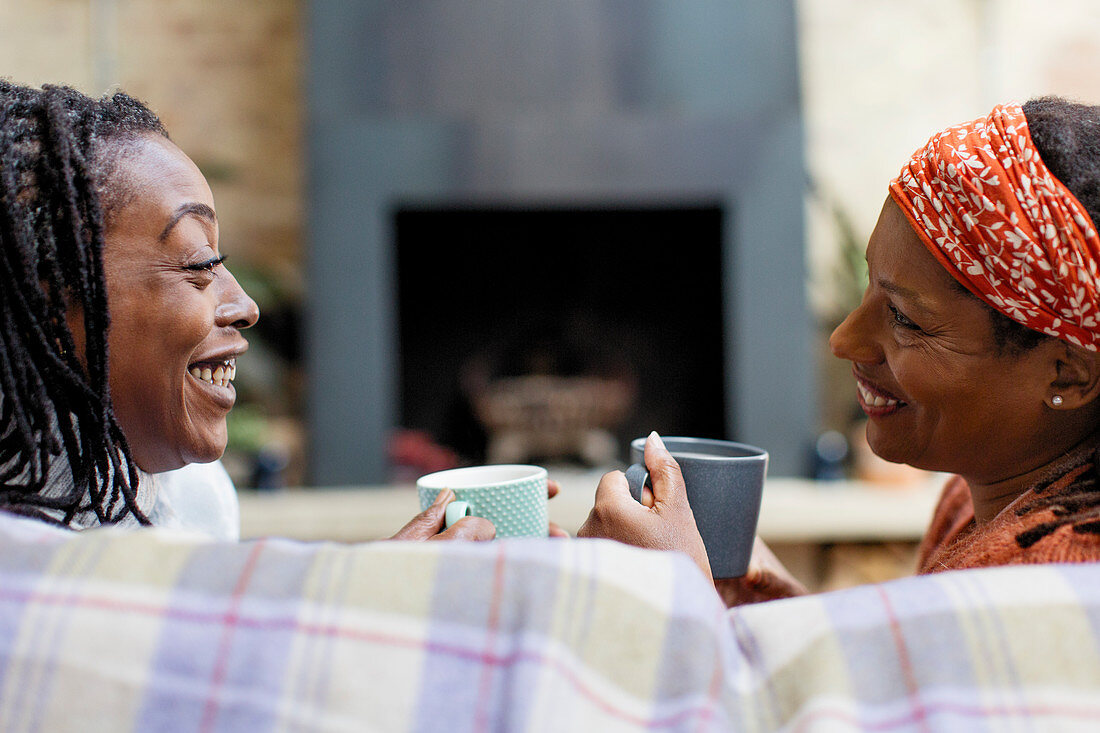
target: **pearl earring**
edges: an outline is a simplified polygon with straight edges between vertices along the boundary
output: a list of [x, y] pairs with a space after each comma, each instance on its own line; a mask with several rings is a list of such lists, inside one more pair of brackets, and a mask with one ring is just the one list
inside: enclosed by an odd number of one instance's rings
[[1053, 406], [1057, 407], [1063, 405], [1063, 397], [1059, 395], [1054, 395], [1051, 401]]

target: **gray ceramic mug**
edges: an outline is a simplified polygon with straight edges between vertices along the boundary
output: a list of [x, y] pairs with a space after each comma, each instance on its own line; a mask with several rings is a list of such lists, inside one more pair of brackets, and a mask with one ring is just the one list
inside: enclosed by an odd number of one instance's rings
[[[663, 442], [681, 468], [689, 502], [709, 557], [713, 578], [742, 577], [747, 571], [755, 536], [768, 460], [767, 452], [757, 447], [729, 441], [684, 437], [662, 437]], [[642, 486], [648, 483], [648, 473], [643, 462], [645, 438], [638, 438], [631, 442], [631, 464], [626, 473], [632, 496], [640, 501]]]

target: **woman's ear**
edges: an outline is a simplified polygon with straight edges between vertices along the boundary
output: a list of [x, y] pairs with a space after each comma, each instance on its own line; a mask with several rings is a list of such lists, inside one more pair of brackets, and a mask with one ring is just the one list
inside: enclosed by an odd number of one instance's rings
[[1055, 378], [1051, 381], [1046, 398], [1047, 404], [1056, 409], [1076, 409], [1092, 402], [1100, 396], [1100, 354], [1059, 340], [1053, 343], [1059, 353], [1055, 353]]

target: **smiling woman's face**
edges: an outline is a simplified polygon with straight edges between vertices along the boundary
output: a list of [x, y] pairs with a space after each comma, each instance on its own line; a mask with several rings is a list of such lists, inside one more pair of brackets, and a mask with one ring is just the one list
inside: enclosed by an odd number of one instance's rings
[[887, 199], [866, 250], [870, 280], [861, 305], [832, 333], [831, 346], [837, 356], [852, 361], [860, 404], [869, 419], [867, 438], [873, 451], [887, 460], [988, 481], [1001, 480], [1043, 464], [1081, 438], [1066, 433], [1047, 406], [1058, 375], [1053, 351], [1062, 348], [1055, 339], [1022, 353], [998, 349], [987, 307], [959, 289], [950, 275], [927, 250], [892, 199]]
[[110, 386], [114, 410], [137, 466], [150, 473], [171, 470], [193, 462], [208, 462], [221, 457], [227, 442], [226, 418], [237, 397], [231, 381], [238, 358], [248, 346], [240, 331], [256, 323], [259, 310], [220, 261], [218, 227], [211, 190], [195, 164], [174, 144], [158, 135], [147, 135], [128, 145], [113, 175], [137, 193], [109, 218], [103, 254], [110, 317], [109, 344]]

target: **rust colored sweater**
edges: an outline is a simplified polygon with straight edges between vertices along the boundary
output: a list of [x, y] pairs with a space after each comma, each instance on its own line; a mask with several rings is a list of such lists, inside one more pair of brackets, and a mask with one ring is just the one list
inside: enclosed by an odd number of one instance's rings
[[[961, 477], [954, 476], [947, 482], [919, 550], [917, 572], [923, 574], [955, 569], [1017, 564], [1100, 561], [1100, 454], [1091, 450], [1083, 456], [1068, 457], [1052, 470], [1052, 475], [1021, 495], [989, 522], [976, 525], [969, 487]], [[1048, 534], [1043, 529], [1052, 525]]]

